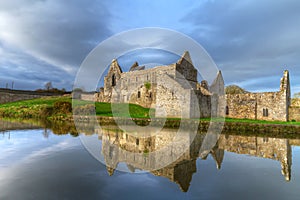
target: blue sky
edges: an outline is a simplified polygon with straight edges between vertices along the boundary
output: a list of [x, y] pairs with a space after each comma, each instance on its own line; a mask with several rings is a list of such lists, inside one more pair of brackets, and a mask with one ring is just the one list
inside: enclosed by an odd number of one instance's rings
[[[300, 21], [300, 1], [294, 0], [235, 1], [231, 0], [216, 1], [212, 0], [197, 1], [181, 0], [122, 1], [118, 0], [87, 1], [79, 0], [68, 1], [54, 0], [0, 0], [0, 87], [5, 87], [6, 83], [15, 82], [15, 88], [22, 89], [35, 89], [43, 87], [46, 82], [51, 81], [54, 87], [71, 89], [79, 66], [91, 50], [104, 40], [120, 32], [136, 28], [151, 27], [158, 27], [172, 29], [185, 34], [194, 39], [204, 47], [222, 71], [226, 84], [237, 84], [251, 91], [278, 90], [280, 79], [285, 69], [290, 70], [292, 92], [300, 92]], [[129, 67], [127, 63], [120, 63], [124, 69]]]

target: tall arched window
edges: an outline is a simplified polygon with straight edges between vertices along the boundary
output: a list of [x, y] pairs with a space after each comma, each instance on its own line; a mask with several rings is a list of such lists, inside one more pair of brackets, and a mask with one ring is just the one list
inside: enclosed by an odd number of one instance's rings
[[263, 110], [263, 115], [264, 117], [268, 117], [269, 115], [268, 110], [269, 109], [265, 108]]
[[226, 106], [226, 115], [229, 115], [229, 108], [230, 107]]
[[116, 78], [114, 73], [112, 76], [112, 86], [115, 86], [116, 84]]

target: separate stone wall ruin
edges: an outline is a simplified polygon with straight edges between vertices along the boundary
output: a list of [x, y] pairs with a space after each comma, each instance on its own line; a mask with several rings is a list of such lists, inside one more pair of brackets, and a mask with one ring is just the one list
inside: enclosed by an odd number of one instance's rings
[[291, 106], [289, 108], [289, 116], [290, 114], [289, 119], [291, 121], [300, 121], [300, 98], [295, 98], [291, 100]]
[[289, 74], [287, 70], [286, 70], [281, 80], [280, 87], [280, 91], [276, 92], [251, 93], [239, 94], [227, 94], [226, 97], [227, 102], [226, 111], [226, 116], [232, 118], [252, 119], [263, 120], [269, 120], [288, 121], [289, 119], [290, 92], [290, 87]]
[[40, 98], [46, 96], [59, 96], [56, 94], [50, 94], [40, 93], [32, 91], [12, 90], [8, 90], [4, 89], [5, 90], [0, 89], [0, 104], [6, 103], [19, 101], [23, 100], [27, 100], [31, 99]]

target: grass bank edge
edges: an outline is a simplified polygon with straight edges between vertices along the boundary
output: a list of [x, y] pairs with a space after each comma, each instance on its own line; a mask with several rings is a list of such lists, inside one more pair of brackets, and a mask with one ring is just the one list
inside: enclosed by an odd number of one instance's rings
[[[28, 118], [39, 118], [43, 117], [57, 119], [57, 120], [72, 116], [72, 112], [67, 113], [59, 112], [49, 116], [40, 116], [42, 115], [41, 111], [44, 109], [53, 107], [56, 102], [67, 102], [72, 103], [72, 97], [44, 97], [42, 98], [19, 101], [10, 103], [0, 104], [0, 116], [3, 117]], [[114, 104], [114, 115], [112, 112], [112, 107], [110, 103], [98, 102], [92, 102], [77, 100], [73, 100], [74, 106], [81, 106], [90, 105], [95, 106], [96, 110], [96, 115], [102, 117], [111, 117], [115, 116], [122, 117], [132, 118], [149, 119], [154, 113], [154, 109], [145, 108], [141, 106], [134, 104], [121, 104], [123, 103]], [[300, 125], [300, 122], [294, 122], [272, 121], [263, 120], [245, 119], [229, 118], [225, 118], [225, 122], [228, 123], [263, 124], [292, 125]], [[200, 121], [223, 121], [224, 118], [201, 118]], [[167, 120], [173, 121], [182, 120], [177, 118], [168, 118]], [[128, 115], [127, 111], [129, 105], [129, 109], [130, 115]]]

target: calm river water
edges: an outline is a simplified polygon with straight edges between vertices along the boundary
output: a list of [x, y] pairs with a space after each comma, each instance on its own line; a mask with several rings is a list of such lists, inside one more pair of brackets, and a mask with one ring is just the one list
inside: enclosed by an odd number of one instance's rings
[[[88, 133], [72, 134], [60, 134], [59, 129], [54, 131], [20, 123], [2, 122], [0, 136], [0, 199], [23, 199], [140, 199], [300, 199], [300, 140], [225, 134], [219, 137], [217, 143], [209, 152], [201, 153], [201, 147], [206, 134], [197, 134], [194, 139], [189, 136], [180, 138], [181, 143], [177, 143], [169, 149], [166, 155], [152, 154], [174, 139], [176, 131], [169, 129], [164, 129], [157, 135], [145, 138], [139, 138], [132, 134], [119, 130], [115, 127], [105, 127], [101, 130], [95, 130]], [[178, 157], [176, 157], [182, 149], [186, 150]], [[190, 143], [187, 148], [181, 142]], [[103, 161], [98, 161], [95, 157]], [[165, 162], [163, 166], [159, 165]]]

